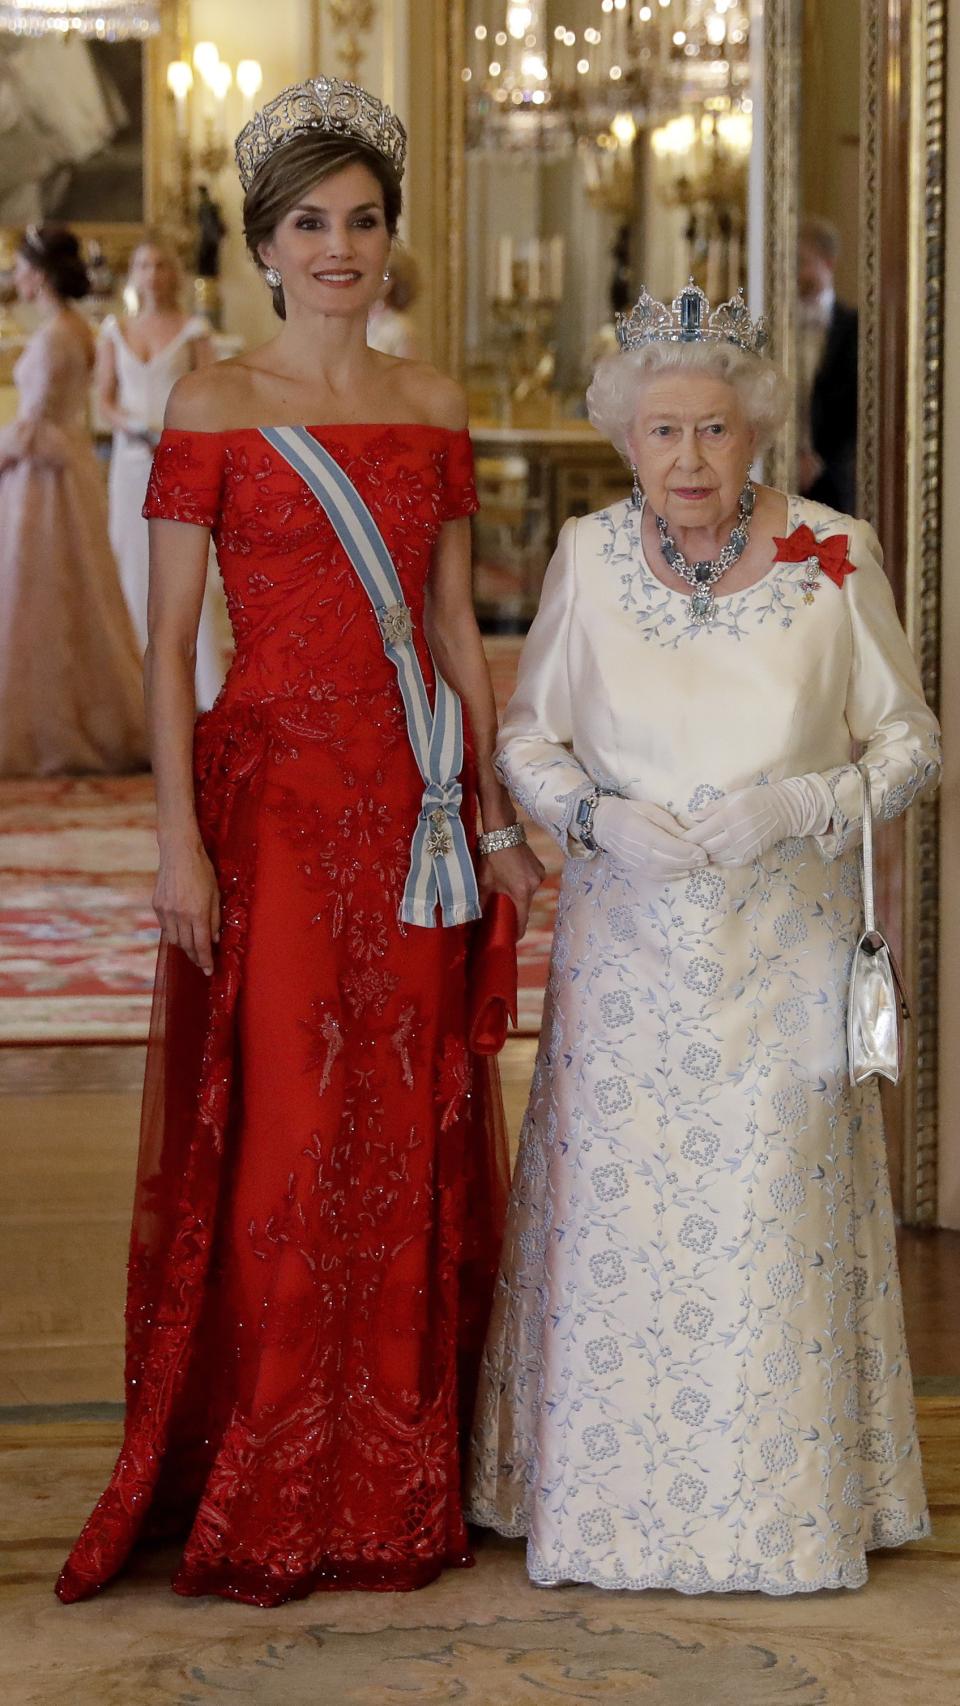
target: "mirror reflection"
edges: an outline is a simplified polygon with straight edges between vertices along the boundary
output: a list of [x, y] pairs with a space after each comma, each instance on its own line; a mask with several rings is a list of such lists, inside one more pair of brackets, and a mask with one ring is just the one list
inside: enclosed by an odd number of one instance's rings
[[859, 87], [860, 7], [858, 0], [837, 7], [828, 0], [804, 0], [801, 90], [799, 216], [797, 252], [796, 445], [796, 487], [800, 493], [847, 513], [857, 513], [858, 262], [860, 193]]
[[729, 295], [745, 277], [748, 232], [747, 189], [753, 118], [749, 8], [735, 0], [537, 0], [532, 5], [470, 0], [460, 75], [465, 103], [466, 259], [465, 361], [476, 433], [483, 503], [478, 542], [477, 597], [488, 627], [524, 626], [534, 611], [550, 541], [567, 515], [593, 511], [624, 491], [623, 464], [584, 422], [584, 392], [594, 361], [615, 343], [614, 317], [634, 299], [641, 283], [667, 299], [691, 275], [715, 302]]

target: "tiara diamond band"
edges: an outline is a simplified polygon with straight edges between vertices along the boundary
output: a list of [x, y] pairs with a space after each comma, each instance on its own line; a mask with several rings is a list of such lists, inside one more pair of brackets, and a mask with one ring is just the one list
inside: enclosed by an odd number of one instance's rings
[[691, 280], [670, 305], [655, 300], [644, 287], [630, 314], [616, 316], [616, 336], [622, 352], [638, 349], [655, 342], [711, 342], [728, 343], [750, 354], [762, 355], [768, 343], [768, 329], [764, 318], [751, 319], [742, 288], [731, 298], [712, 309], [706, 294]]
[[320, 76], [287, 88], [256, 113], [235, 139], [235, 153], [241, 183], [245, 193], [264, 162], [294, 137], [314, 131], [354, 137], [383, 156], [402, 177], [407, 143], [405, 127], [388, 106], [357, 85], [336, 77]]

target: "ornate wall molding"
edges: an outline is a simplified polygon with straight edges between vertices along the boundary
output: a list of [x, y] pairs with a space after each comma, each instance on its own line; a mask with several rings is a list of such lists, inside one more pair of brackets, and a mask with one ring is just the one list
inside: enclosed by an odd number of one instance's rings
[[875, 528], [879, 527], [878, 465], [880, 357], [878, 349], [881, 293], [880, 190], [881, 80], [883, 29], [880, 5], [865, 4], [861, 12], [861, 194], [859, 250], [859, 300], [858, 496], [860, 512]]
[[[922, 0], [910, 10], [909, 253], [906, 412], [906, 559], [905, 618], [929, 704], [938, 710], [940, 692], [942, 533], [942, 410], [945, 238], [946, 0]], [[908, 816], [905, 840], [906, 971], [914, 1002], [914, 1043], [905, 1088], [908, 1117], [905, 1128], [903, 1218], [913, 1224], [934, 1224], [937, 1215], [940, 880], [938, 799], [923, 799]]]
[[466, 25], [465, 0], [450, 0], [441, 7], [445, 22], [443, 48], [446, 82], [445, 90], [448, 145], [438, 166], [449, 188], [450, 210], [447, 231], [447, 275], [445, 295], [444, 364], [449, 372], [459, 377], [463, 372], [465, 303], [465, 235], [463, 227], [463, 211], [465, 203], [465, 154], [464, 147], [465, 109], [464, 86], [456, 70], [462, 63]]
[[377, 5], [374, 0], [327, 0], [332, 35], [340, 72], [351, 81], [361, 82], [363, 64], [367, 50], [365, 38], [369, 36], [377, 16]]
[[[944, 146], [946, 0], [862, 0], [859, 440], [858, 477], [860, 511], [876, 527], [884, 547], [887, 567], [930, 705], [938, 709], [941, 630], [942, 327], [944, 275]], [[907, 1224], [933, 1224], [937, 1209], [939, 975], [939, 810], [936, 798], [920, 801], [886, 839], [881, 861], [881, 885], [892, 933], [900, 936], [905, 974], [913, 1011], [912, 1040], [903, 1085], [888, 1107], [888, 1122], [899, 1139], [901, 1214]]]
[[[766, 0], [761, 13], [763, 37], [764, 298], [765, 310], [770, 325], [772, 353], [790, 377], [796, 373], [796, 256], [800, 185], [800, 103], [802, 48], [802, 0]], [[765, 476], [775, 488], [793, 489], [796, 454], [796, 422], [792, 410], [768, 457]]]

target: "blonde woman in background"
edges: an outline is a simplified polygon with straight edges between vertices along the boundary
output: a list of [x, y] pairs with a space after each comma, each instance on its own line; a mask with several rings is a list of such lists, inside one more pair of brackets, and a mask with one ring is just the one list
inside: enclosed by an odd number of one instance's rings
[[374, 303], [369, 315], [367, 329], [368, 346], [384, 354], [411, 360], [420, 360], [422, 356], [413, 319], [409, 312], [419, 293], [419, 275], [416, 264], [408, 251], [396, 249], [391, 256], [384, 294]]
[[[169, 392], [180, 377], [214, 360], [206, 319], [184, 313], [179, 303], [181, 276], [177, 255], [159, 241], [141, 242], [131, 258], [128, 281], [137, 298], [137, 311], [122, 321], [112, 314], [104, 321], [97, 356], [96, 381], [99, 412], [114, 434], [109, 479], [109, 513], [110, 535], [126, 600], [142, 652], [147, 644], [148, 526], [141, 512]], [[222, 598], [214, 576], [209, 576], [197, 639], [196, 688], [199, 709], [210, 708], [223, 683], [226, 622], [219, 619]]]

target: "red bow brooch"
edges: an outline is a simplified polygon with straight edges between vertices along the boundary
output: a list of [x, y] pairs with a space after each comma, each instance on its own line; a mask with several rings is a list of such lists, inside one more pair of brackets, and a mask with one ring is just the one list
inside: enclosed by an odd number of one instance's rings
[[809, 562], [811, 574], [800, 583], [805, 602], [811, 603], [822, 570], [839, 588], [847, 575], [855, 572], [857, 566], [848, 559], [849, 536], [838, 533], [819, 540], [808, 525], [801, 524], [786, 538], [773, 538], [777, 549], [776, 562]]

